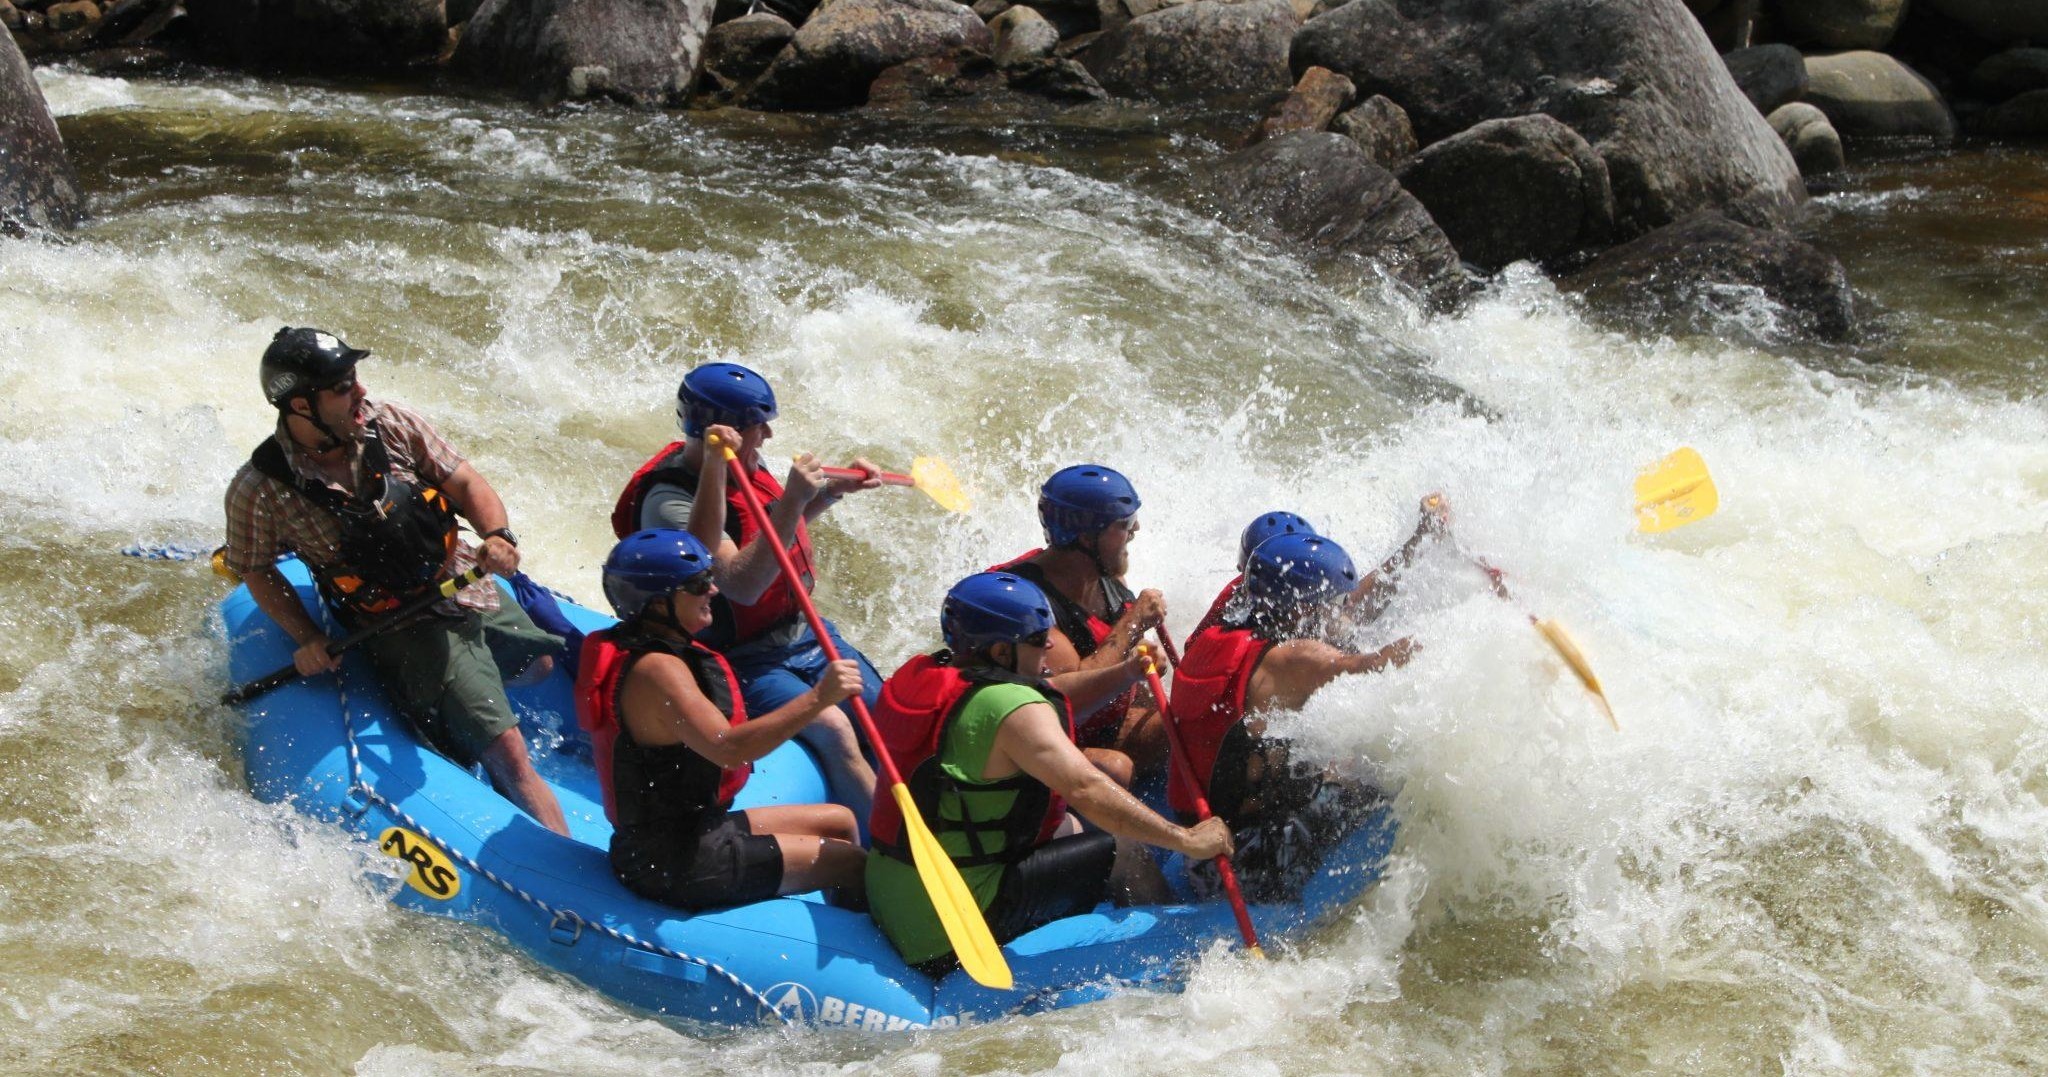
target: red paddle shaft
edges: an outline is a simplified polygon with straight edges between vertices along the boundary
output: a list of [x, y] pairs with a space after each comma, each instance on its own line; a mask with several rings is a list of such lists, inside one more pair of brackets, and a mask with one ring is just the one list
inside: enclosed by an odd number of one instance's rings
[[856, 468], [822, 467], [821, 472], [830, 478], [863, 480], [872, 477], [887, 485], [910, 487], [915, 485], [915, 480], [910, 476], [901, 474], [877, 471], [871, 472]]
[[[1176, 725], [1169, 711], [1168, 696], [1156, 669], [1148, 659], [1147, 678], [1160, 710], [1161, 720], [1169, 739], [1174, 778], [1191, 793], [1199, 820], [1208, 820], [1213, 814], [1200, 785], [1195, 779]], [[1253, 952], [1262, 953], [1258, 939], [1230, 859], [1226, 854], [1216, 858], [1219, 873], [1244, 943]]]

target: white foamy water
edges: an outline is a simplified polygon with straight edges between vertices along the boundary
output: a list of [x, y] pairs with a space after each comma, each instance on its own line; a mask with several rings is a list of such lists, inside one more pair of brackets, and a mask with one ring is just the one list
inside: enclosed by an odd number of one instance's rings
[[[1599, 329], [1537, 276], [1511, 272], [1457, 318], [1429, 321], [1364, 282], [1318, 272], [1098, 170], [1081, 150], [1016, 160], [906, 135], [895, 149], [721, 116], [535, 115], [455, 100], [248, 84], [155, 84], [46, 75], [102, 217], [70, 242], [0, 245], [0, 569], [10, 641], [0, 675], [0, 1055], [26, 1071], [797, 1073], [2031, 1072], [2045, 1063], [2044, 585], [2048, 585], [2048, 412], [2035, 395], [1898, 372], [1881, 356], [1788, 357], [1707, 340], [1653, 340]], [[120, 558], [132, 539], [213, 541], [225, 479], [267, 428], [254, 359], [283, 322], [322, 325], [379, 354], [361, 373], [373, 392], [425, 409], [501, 489], [539, 577], [590, 597], [617, 484], [671, 434], [674, 382], [694, 361], [743, 360], [774, 380], [785, 404], [770, 450], [948, 459], [977, 496], [974, 513], [953, 518], [908, 491], [852, 498], [823, 533], [827, 611], [885, 668], [934, 642], [938, 596], [958, 576], [1037, 544], [1034, 486], [1057, 465], [1088, 459], [1125, 469], [1146, 499], [1132, 580], [1163, 589], [1183, 631], [1228, 575], [1243, 521], [1268, 507], [1299, 510], [1371, 564], [1402, 542], [1426, 493], [1450, 498], [1456, 542], [1425, 553], [1374, 638], [1414, 635], [1426, 649], [1404, 671], [1338, 683], [1286, 724], [1318, 752], [1398, 787], [1403, 834], [1389, 878], [1337, 924], [1258, 963], [1216, 946], [1186, 991], [908, 1039], [763, 1029], [701, 1039], [616, 1005], [476, 931], [389, 908], [392, 875], [367, 848], [241, 791], [234, 719], [210, 704], [223, 671], [206, 619], [222, 588], [200, 566]], [[1681, 444], [1702, 452], [1722, 492], [1717, 516], [1659, 537], [1633, 531], [1633, 473]], [[1617, 733], [1525, 620], [1486, 590], [1468, 555], [1499, 565], [1522, 607], [1570, 626], [1609, 689]], [[1892, 298], [1899, 317], [1966, 323], [2005, 315]], [[1894, 212], [1847, 191], [1836, 213]]]

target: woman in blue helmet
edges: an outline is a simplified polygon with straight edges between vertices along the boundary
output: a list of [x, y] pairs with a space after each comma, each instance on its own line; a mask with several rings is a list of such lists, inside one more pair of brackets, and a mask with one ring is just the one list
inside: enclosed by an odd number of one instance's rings
[[710, 551], [692, 535], [678, 530], [652, 528], [625, 537], [612, 549], [603, 569], [604, 591], [621, 623], [588, 636], [583, 644], [576, 691], [578, 722], [589, 732], [607, 816], [614, 826], [610, 860], [619, 879], [635, 892], [688, 910], [742, 904], [777, 895], [858, 885], [865, 859], [853, 812], [838, 804], [782, 805], [733, 811], [733, 798], [751, 774], [752, 765], [861, 688], [861, 670], [851, 659], [832, 663], [816, 686], [751, 721], [733, 671], [721, 656], [692, 638], [710, 625], [716, 592]]
[[[1341, 674], [1380, 671], [1406, 664], [1418, 647], [1408, 638], [1369, 653], [1343, 650], [1326, 639], [1333, 618], [1344, 618], [1346, 598], [1360, 590], [1359, 576], [1348, 555], [1334, 540], [1298, 532], [1278, 534], [1257, 546], [1247, 558], [1240, 595], [1216, 623], [1192, 635], [1175, 675], [1169, 707], [1192, 773], [1217, 815], [1230, 823], [1242, 848], [1235, 864], [1248, 894], [1263, 901], [1290, 897], [1318, 862], [1320, 850], [1341, 833], [1368, 792], [1332, 781], [1320, 770], [1290, 763], [1288, 742], [1265, 734], [1264, 712], [1299, 709], [1315, 692]], [[1194, 796], [1177, 782], [1169, 785], [1169, 804], [1185, 819], [1194, 813]]]
[[[620, 538], [644, 527], [688, 530], [713, 551], [720, 591], [704, 641], [724, 654], [740, 677], [746, 704], [758, 714], [773, 710], [817, 684], [827, 667], [822, 648], [806, 622], [769, 543], [765, 542], [738, 489], [728, 487], [729, 472], [721, 451], [707, 451], [709, 438], [734, 447], [757, 495], [798, 570], [798, 584], [808, 592], [815, 585], [814, 557], [807, 525], [849, 492], [877, 487], [878, 479], [831, 479], [822, 474], [822, 463], [808, 452], [797, 457], [784, 482], [777, 482], [759, 458], [779, 411], [772, 388], [761, 375], [736, 363], [709, 363], [689, 371], [678, 388], [677, 415], [684, 437], [650, 458], [629, 481], [614, 506], [613, 529]], [[805, 727], [801, 737], [823, 762], [834, 799], [864, 818], [873, 795], [874, 776], [849, 717], [835, 706], [821, 719]], [[882, 679], [865, 657], [828, 625], [839, 653], [859, 663], [866, 678], [863, 694], [870, 705]], [[871, 475], [879, 473], [870, 462], [858, 458], [853, 466]]]
[[[1128, 661], [1144, 634], [1164, 622], [1166, 607], [1162, 592], [1151, 588], [1134, 595], [1124, 581], [1129, 565], [1128, 544], [1139, 529], [1137, 513], [1142, 503], [1130, 481], [1112, 468], [1086, 463], [1059, 470], [1041, 487], [1038, 509], [1047, 545], [994, 567], [1017, 574], [1042, 588], [1053, 607], [1055, 622], [1047, 657], [1048, 667], [1076, 699], [1079, 743], [1088, 748], [1116, 748], [1143, 771], [1164, 762], [1166, 740], [1155, 709], [1134, 692], [1143, 668]], [[1076, 672], [1095, 674], [1085, 689], [1067, 681]]]
[[[1045, 658], [1055, 613], [1039, 587], [1006, 571], [970, 576], [951, 589], [942, 607], [941, 626], [948, 649], [914, 658], [889, 679], [874, 714], [919, 809], [982, 907], [997, 941], [1006, 941], [1053, 920], [1087, 911], [1111, 896], [1157, 901], [1159, 882], [1140, 846], [1149, 843], [1202, 860], [1231, 850], [1229, 830], [1216, 820], [1180, 827], [1149, 810], [1075, 746], [1068, 698], [1046, 679]], [[952, 959], [951, 947], [913, 864], [894, 800], [879, 798], [870, 821], [875, 851], [867, 865], [870, 912], [906, 960], [937, 972]], [[1103, 829], [1081, 834], [1067, 806]]]

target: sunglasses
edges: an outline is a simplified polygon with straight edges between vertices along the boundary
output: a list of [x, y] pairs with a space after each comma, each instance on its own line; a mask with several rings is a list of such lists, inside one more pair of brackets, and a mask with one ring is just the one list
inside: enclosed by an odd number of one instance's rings
[[353, 392], [357, 385], [357, 377], [352, 370], [340, 380], [322, 388], [321, 391], [332, 394], [343, 395]]
[[680, 581], [677, 585], [677, 590], [692, 596], [700, 597], [706, 595], [712, 590], [713, 584], [712, 572], [708, 570]]
[[1050, 630], [1046, 629], [1020, 641], [1022, 644], [1042, 649], [1049, 646], [1050, 638]]

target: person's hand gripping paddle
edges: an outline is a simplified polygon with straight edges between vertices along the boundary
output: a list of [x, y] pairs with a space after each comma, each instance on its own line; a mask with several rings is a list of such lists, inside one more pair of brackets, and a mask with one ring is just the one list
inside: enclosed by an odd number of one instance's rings
[[[408, 622], [439, 602], [452, 597], [461, 590], [485, 578], [487, 571], [479, 565], [445, 581], [376, 622], [349, 634], [328, 648], [328, 653], [336, 657], [367, 640]], [[223, 695], [221, 703], [229, 705], [241, 704], [302, 677], [295, 665], [288, 665], [258, 679], [234, 688]]]
[[[1168, 736], [1173, 769], [1171, 780], [1178, 781], [1191, 796], [1198, 818], [1205, 821], [1213, 816], [1204, 791], [1195, 778], [1176, 724], [1170, 712], [1168, 696], [1158, 672], [1150, 645], [1141, 645], [1146, 657], [1146, 676], [1158, 707], [1162, 724]], [[1229, 856], [1221, 855], [1215, 858], [1219, 874], [1247, 951], [1258, 958], [1264, 955]]]
[[[981, 910], [956, 867], [921, 816], [903, 778], [887, 750], [862, 697], [858, 693], [847, 700], [875, 752], [881, 771], [900, 810], [914, 865], [963, 969], [979, 984], [1002, 990], [1013, 989], [1013, 976]], [[713, 436], [709, 443], [722, 453], [749, 514], [774, 553], [785, 579], [828, 661], [838, 661], [840, 656], [788, 553], [732, 446]]]
[[944, 461], [935, 457], [916, 457], [909, 475], [877, 471], [872, 472], [859, 468], [824, 467], [821, 471], [829, 478], [854, 479], [864, 480], [871, 477], [886, 485], [917, 488], [949, 512], [964, 513], [971, 509], [971, 502], [954, 473]]

